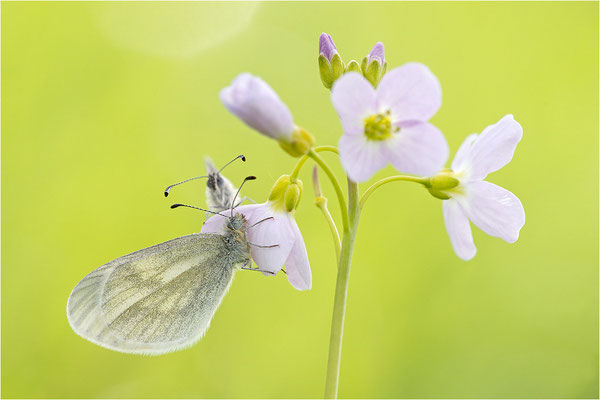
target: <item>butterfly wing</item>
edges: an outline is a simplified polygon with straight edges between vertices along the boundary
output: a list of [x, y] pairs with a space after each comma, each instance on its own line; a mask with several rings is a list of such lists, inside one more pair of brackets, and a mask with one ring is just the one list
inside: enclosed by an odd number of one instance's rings
[[230, 181], [226, 177], [219, 173], [210, 159], [211, 158], [205, 157], [205, 164], [209, 177], [206, 190], [206, 200], [210, 211], [219, 212], [230, 208], [234, 199], [236, 193], [236, 189]]
[[162, 354], [190, 346], [200, 339], [209, 326], [211, 319], [232, 282], [234, 265], [227, 265], [223, 236], [215, 234], [192, 234], [134, 252], [105, 264], [84, 277], [73, 290], [67, 304], [67, 314], [70, 325], [77, 334], [90, 341], [107, 348], [127, 353], [148, 354]]

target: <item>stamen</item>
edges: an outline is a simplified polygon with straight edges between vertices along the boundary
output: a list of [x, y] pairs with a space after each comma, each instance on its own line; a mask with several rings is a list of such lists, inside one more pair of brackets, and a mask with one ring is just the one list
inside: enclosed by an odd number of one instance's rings
[[364, 132], [369, 140], [382, 141], [391, 138], [393, 133], [398, 132], [400, 128], [394, 128], [392, 125], [390, 111], [388, 110], [383, 113], [376, 114], [372, 115], [365, 119], [364, 128]]

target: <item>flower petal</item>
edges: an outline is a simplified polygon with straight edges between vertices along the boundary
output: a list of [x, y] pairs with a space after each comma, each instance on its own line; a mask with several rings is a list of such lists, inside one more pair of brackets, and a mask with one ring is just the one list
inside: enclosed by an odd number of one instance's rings
[[470, 179], [481, 180], [485, 178], [488, 174], [498, 170], [508, 163], [512, 159], [516, 146], [521, 139], [523, 134], [522, 126], [514, 120], [513, 116], [510, 114], [505, 116], [497, 123], [486, 127], [479, 137], [473, 144], [469, 155], [470, 175]]
[[299, 290], [306, 290], [312, 288], [312, 277], [307, 253], [305, 245], [300, 231], [295, 220], [292, 219], [292, 228], [295, 234], [295, 241], [290, 253], [285, 263], [286, 269], [286, 273], [288, 280], [293, 287]]
[[400, 131], [391, 139], [385, 141], [387, 149], [387, 158], [398, 171], [405, 173], [427, 176], [433, 175], [442, 169], [448, 157], [449, 149], [446, 141], [440, 130], [431, 124], [426, 122], [416, 122], [400, 128]]
[[[248, 221], [248, 227], [266, 218], [272, 217], [274, 218], [259, 223], [248, 229], [247, 234], [248, 239], [251, 244], [252, 257], [257, 266], [263, 270], [277, 273], [283, 266], [289, 255], [295, 240], [295, 234], [292, 228], [291, 216], [286, 212], [280, 212], [272, 210], [269, 205], [266, 203], [254, 211], [251, 217]], [[271, 246], [278, 245], [275, 247], [257, 247], [260, 246]]]
[[364, 182], [371, 178], [373, 174], [387, 165], [388, 161], [386, 154], [385, 142], [368, 140], [365, 135], [356, 135], [344, 134], [340, 139], [338, 144], [341, 163], [350, 179], [356, 182]]
[[337, 49], [330, 35], [323, 32], [319, 38], [319, 55], [324, 55], [327, 59], [327, 60], [331, 61], [332, 57], [337, 53]]
[[465, 165], [465, 161], [468, 160], [473, 143], [475, 142], [479, 135], [477, 134], [471, 134], [465, 139], [459, 148], [452, 162], [451, 167], [453, 171], [457, 172], [463, 169]]
[[364, 119], [367, 117], [376, 113], [376, 108], [375, 91], [370, 83], [361, 75], [355, 72], [350, 72], [345, 74], [334, 83], [331, 93], [331, 98], [333, 105], [339, 116], [345, 133], [355, 135], [364, 133]]
[[[224, 234], [225, 232], [226, 226], [228, 219], [231, 215], [230, 210], [226, 210], [219, 213], [222, 215], [212, 215], [209, 219], [205, 221], [201, 229], [201, 233], [211, 233]], [[261, 206], [261, 204], [251, 204], [234, 208], [234, 215], [238, 213], [242, 213], [248, 222], [253, 215], [254, 210]], [[252, 225], [249, 222], [248, 226]]]
[[376, 60], [382, 65], [385, 63], [385, 51], [384, 44], [381, 42], [377, 42], [367, 56], [367, 66], [371, 61]]
[[443, 211], [445, 226], [453, 248], [458, 257], [466, 261], [472, 259], [476, 253], [476, 248], [473, 241], [472, 233], [469, 221], [457, 201], [453, 199], [443, 200]]
[[426, 65], [418, 63], [407, 63], [386, 73], [381, 80], [377, 88], [377, 99], [379, 111], [390, 110], [394, 121], [408, 121], [412, 120], [427, 121], [437, 112], [441, 105], [441, 87], [439, 81]]
[[235, 78], [229, 87], [222, 89], [219, 94], [220, 99], [229, 111], [241, 119], [248, 125], [254, 129], [274, 139], [286, 138], [290, 138], [294, 127], [293, 118], [288, 108], [281, 100], [274, 90], [265, 82], [261, 78], [253, 76], [248, 73], [242, 73]]
[[466, 197], [457, 198], [469, 219], [479, 228], [489, 235], [501, 238], [509, 243], [513, 243], [518, 239], [520, 230], [523, 226], [525, 222], [525, 213], [521, 202], [514, 194], [507, 190], [490, 182], [482, 181], [476, 181], [474, 182], [469, 182], [466, 188]]

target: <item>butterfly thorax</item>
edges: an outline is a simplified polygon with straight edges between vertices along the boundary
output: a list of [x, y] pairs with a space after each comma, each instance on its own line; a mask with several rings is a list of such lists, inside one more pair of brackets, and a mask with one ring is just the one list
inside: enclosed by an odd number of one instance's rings
[[251, 261], [251, 249], [246, 235], [247, 221], [242, 214], [238, 213], [231, 217], [229, 217], [226, 226], [226, 230], [223, 236], [227, 250], [227, 257], [230, 257], [233, 264], [239, 268], [242, 264], [249, 264]]

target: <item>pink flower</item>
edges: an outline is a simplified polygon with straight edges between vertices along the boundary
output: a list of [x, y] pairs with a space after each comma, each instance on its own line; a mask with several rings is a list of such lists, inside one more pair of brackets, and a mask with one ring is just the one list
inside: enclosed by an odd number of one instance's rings
[[[306, 249], [301, 233], [292, 214], [284, 210], [275, 210], [270, 201], [262, 204], [242, 206], [235, 208], [233, 212], [243, 214], [247, 220], [247, 237], [251, 245], [252, 257], [259, 269], [275, 274], [281, 270], [284, 264], [286, 267], [286, 276], [294, 288], [301, 290], [312, 289], [312, 277]], [[203, 226], [201, 232], [206, 233], [224, 233], [226, 218], [216, 215], [208, 219]], [[272, 218], [259, 223], [259, 221], [272, 217]], [[258, 247], [276, 245], [276, 247]], [[229, 215], [226, 210], [225, 215]]]
[[294, 127], [293, 118], [288, 108], [281, 100], [275, 91], [263, 80], [248, 73], [242, 73], [235, 78], [230, 85], [220, 91], [219, 97], [228, 110], [258, 132], [277, 140], [291, 140]]
[[376, 172], [390, 163], [398, 170], [404, 173], [423, 175], [432, 175], [442, 168], [448, 156], [448, 148], [445, 138], [439, 130], [427, 121], [434, 115], [441, 105], [441, 89], [438, 80], [425, 65], [417, 63], [409, 63], [385, 73], [376, 89], [359, 73], [347, 73], [334, 83], [331, 94], [332, 102], [340, 118], [344, 132], [339, 144], [341, 162], [349, 177], [356, 182], [366, 181]]
[[469, 260], [475, 256], [476, 252], [471, 230], [469, 220], [486, 233], [512, 243], [518, 239], [520, 230], [525, 222], [525, 213], [520, 200], [511, 192], [484, 180], [488, 174], [500, 169], [512, 159], [516, 146], [522, 137], [522, 128], [512, 115], [507, 115], [498, 122], [485, 128], [480, 135], [474, 134], [468, 136], [459, 149], [451, 165], [452, 172], [442, 172], [459, 180], [458, 186], [441, 192], [450, 198], [443, 201], [443, 211], [446, 228], [455, 253], [464, 260]]

